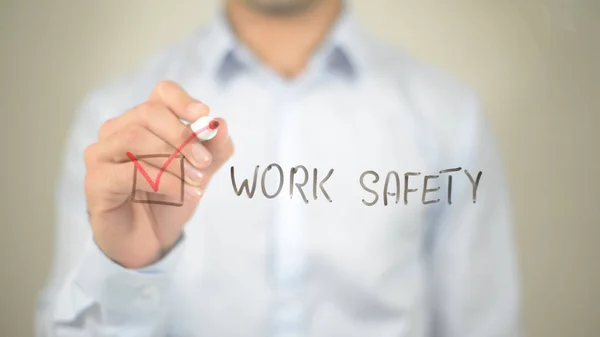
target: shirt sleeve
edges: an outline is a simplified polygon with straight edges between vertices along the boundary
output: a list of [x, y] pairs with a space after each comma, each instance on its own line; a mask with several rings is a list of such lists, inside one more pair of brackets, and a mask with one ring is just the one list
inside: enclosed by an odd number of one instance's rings
[[84, 189], [85, 166], [83, 158], [84, 149], [95, 141], [101, 122], [112, 116], [105, 115], [110, 111], [104, 104], [105, 100], [96, 94], [88, 97], [76, 115], [75, 122], [68, 137], [66, 152], [60, 179], [56, 191], [55, 251], [51, 276], [38, 299], [36, 311], [36, 336], [60, 337], [73, 336], [161, 336], [163, 332], [169, 296], [169, 288], [178, 260], [186, 243], [183, 235], [173, 249], [154, 265], [138, 270], [126, 269], [109, 259], [94, 242], [88, 218]]
[[[513, 232], [513, 224], [507, 184], [499, 154], [476, 98], [471, 96], [462, 108], [461, 119], [452, 122], [457, 131], [452, 134], [452, 141], [445, 140], [456, 148], [455, 164], [462, 167], [462, 171], [453, 172], [451, 203], [443, 205], [437, 219], [431, 245], [432, 301], [433, 336], [446, 337], [515, 337], [521, 335], [519, 286]], [[449, 173], [440, 174], [440, 181], [447, 185]], [[479, 183], [475, 191], [474, 190], [480, 172]]]

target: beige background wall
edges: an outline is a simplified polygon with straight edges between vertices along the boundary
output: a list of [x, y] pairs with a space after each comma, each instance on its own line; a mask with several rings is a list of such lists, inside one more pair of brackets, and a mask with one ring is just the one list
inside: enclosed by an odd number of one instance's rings
[[[598, 137], [600, 118], [600, 0], [463, 0], [370, 0], [354, 2], [358, 17], [372, 31], [393, 43], [465, 80], [480, 92], [507, 162], [517, 218], [516, 228], [523, 284], [526, 335], [539, 337], [600, 336], [600, 230]], [[0, 133], [1, 137], [0, 194], [0, 336], [31, 336], [34, 298], [48, 272], [53, 242], [53, 184], [58, 172], [59, 156], [72, 114], [86, 92], [132, 67], [166, 44], [185, 35], [208, 18], [218, 2], [214, 0], [140, 0], [66, 1], [0, 0]]]

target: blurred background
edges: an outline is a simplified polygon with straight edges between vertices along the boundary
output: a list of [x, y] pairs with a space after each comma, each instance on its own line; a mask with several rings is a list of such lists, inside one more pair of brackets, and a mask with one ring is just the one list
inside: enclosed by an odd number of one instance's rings
[[[523, 294], [525, 333], [529, 337], [600, 336], [600, 205], [599, 190], [600, 100], [600, 0], [443, 0], [370, 0], [350, 2], [359, 20], [374, 34], [468, 83], [480, 93], [505, 159], [516, 216], [516, 230]], [[53, 191], [66, 134], [76, 108], [90, 90], [124, 73], [164, 47], [184, 37], [207, 20], [220, 4], [219, 0], [138, 0], [68, 1], [0, 0], [0, 125], [1, 147], [0, 184], [2, 193], [0, 207], [0, 336], [32, 336], [35, 298], [49, 272], [53, 245]]]

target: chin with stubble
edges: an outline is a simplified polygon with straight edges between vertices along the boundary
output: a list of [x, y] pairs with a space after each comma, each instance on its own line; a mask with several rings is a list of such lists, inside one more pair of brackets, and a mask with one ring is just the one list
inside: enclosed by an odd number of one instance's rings
[[251, 8], [255, 10], [266, 14], [277, 15], [291, 15], [303, 13], [309, 10], [317, 3], [321, 1], [327, 1], [325, 0], [244, 0], [247, 5]]

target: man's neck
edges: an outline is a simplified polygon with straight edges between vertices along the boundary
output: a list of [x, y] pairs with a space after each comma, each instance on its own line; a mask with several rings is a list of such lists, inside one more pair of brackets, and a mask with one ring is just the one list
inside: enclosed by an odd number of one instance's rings
[[259, 13], [246, 6], [241, 0], [229, 0], [226, 9], [228, 19], [239, 39], [244, 42], [253, 53], [275, 71], [285, 77], [290, 78], [294, 77], [303, 71], [315, 50], [323, 41], [336, 19], [341, 10], [342, 5], [340, 0], [320, 1], [308, 11], [294, 15], [282, 16]]

